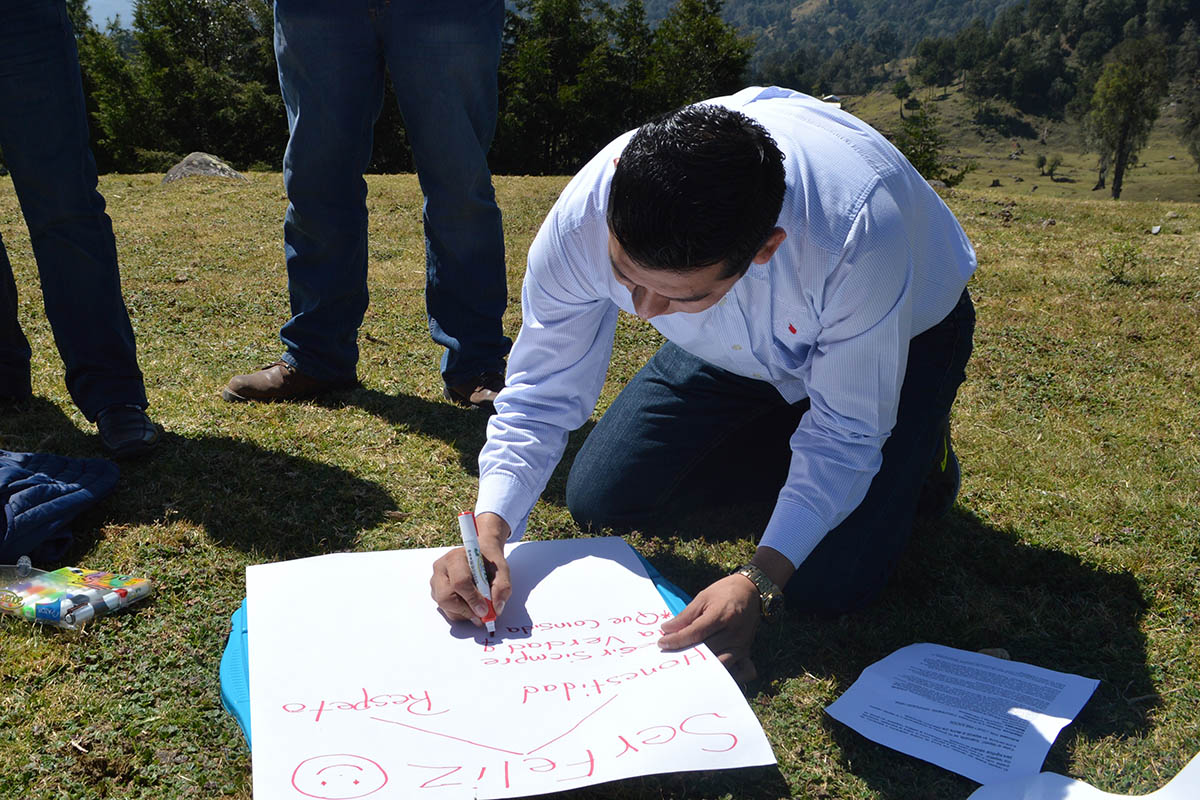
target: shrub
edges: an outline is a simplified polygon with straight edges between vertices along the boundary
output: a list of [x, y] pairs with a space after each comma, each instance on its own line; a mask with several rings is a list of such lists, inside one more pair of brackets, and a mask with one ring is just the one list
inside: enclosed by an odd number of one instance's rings
[[1125, 240], [1100, 246], [1100, 269], [1108, 275], [1108, 283], [1122, 285], [1149, 282], [1148, 276], [1144, 274], [1144, 268], [1141, 249], [1130, 241]]

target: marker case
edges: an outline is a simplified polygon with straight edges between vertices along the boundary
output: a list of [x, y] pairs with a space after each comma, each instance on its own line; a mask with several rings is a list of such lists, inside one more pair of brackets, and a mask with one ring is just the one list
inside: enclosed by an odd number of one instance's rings
[[50, 572], [30, 568], [26, 562], [17, 566], [0, 566], [0, 612], [29, 621], [74, 630], [94, 618], [114, 612], [150, 595], [154, 588], [151, 580], [111, 572], [88, 570], [76, 567], [64, 567]]

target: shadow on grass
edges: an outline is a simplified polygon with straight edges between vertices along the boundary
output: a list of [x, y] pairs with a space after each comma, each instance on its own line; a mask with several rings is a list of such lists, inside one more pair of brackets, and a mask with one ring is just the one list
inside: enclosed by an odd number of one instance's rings
[[1018, 137], [1029, 139], [1037, 139], [1037, 132], [1030, 123], [1013, 114], [1005, 113], [989, 105], [985, 106], [976, 112], [973, 118], [974, 123], [980, 127], [1009, 138]]
[[[478, 455], [486, 439], [487, 417], [484, 413], [458, 407], [444, 401], [432, 401], [405, 394], [392, 395], [370, 389], [360, 389], [348, 394], [342, 402], [326, 402], [331, 407], [350, 405], [356, 406], [394, 425], [422, 435], [438, 438], [456, 448], [462, 468], [470, 475], [478, 477]], [[580, 429], [571, 433], [563, 456], [551, 477], [540, 500], [559, 506], [566, 506], [565, 491], [567, 474], [576, 453], [596, 423], [589, 419]]]
[[[789, 619], [781, 662], [797, 661], [814, 674], [833, 677], [840, 691], [847, 689], [864, 667], [906, 644], [925, 641], [971, 650], [994, 647], [1006, 648], [1014, 660], [1098, 679], [1102, 682], [1073, 725], [1065, 729], [1051, 749], [1043, 769], [1068, 773], [1073, 739], [1082, 734], [1091, 739], [1142, 735], [1149, 729], [1151, 712], [1158, 702], [1147, 664], [1146, 641], [1139, 624], [1147, 606], [1133, 575], [1103, 571], [1073, 555], [1024, 542], [1017, 533], [994, 529], [972, 514], [957, 511], [940, 525], [917, 528], [910, 548], [888, 588], [875, 607], [832, 621], [805, 622]], [[829, 718], [824, 724], [841, 746], [847, 766], [886, 798], [910, 797], [912, 786], [929, 787], [929, 796], [966, 796], [975, 783], [869, 742]]]
[[[1149, 730], [1151, 712], [1159, 702], [1147, 666], [1146, 641], [1139, 627], [1146, 603], [1132, 574], [1102, 571], [1074, 555], [1025, 543], [1017, 533], [995, 529], [970, 513], [956, 509], [941, 523], [918, 526], [895, 574], [879, 600], [862, 611], [834, 618], [788, 612], [782, 622], [761, 629], [753, 651], [761, 678], [745, 687], [748, 698], [769, 701], [788, 680], [832, 679], [834, 697], [847, 690], [863, 669], [901, 647], [918, 642], [931, 642], [967, 650], [1002, 647], [1016, 660], [1101, 680], [1100, 685], [1073, 725], [1063, 729], [1042, 769], [1067, 773], [1074, 738], [1137, 737]], [[828, 717], [822, 717], [821, 727], [840, 747], [843, 769], [867, 783], [881, 797], [908, 800], [914, 797], [966, 797], [978, 785], [963, 777], [872, 742]], [[665, 536], [698, 536], [710, 541], [734, 537], [755, 537], [765, 523], [770, 510], [735, 508], [689, 516], [674, 529], [645, 536], [644, 553], [666, 578], [693, 594], [725, 574], [725, 566], [698, 562], [680, 554]], [[718, 796], [761, 798], [816, 794], [817, 787], [786, 787], [776, 769], [759, 769], [707, 776], [646, 778], [622, 787], [621, 797]]]
[[479, 411], [458, 407], [446, 401], [432, 401], [406, 394], [391, 395], [374, 389], [360, 388], [340, 398], [335, 396], [325, 400], [319, 399], [315, 402], [332, 408], [348, 406], [356, 406], [399, 428], [439, 439], [455, 447], [464, 470], [473, 475], [478, 475], [477, 456], [486, 438], [487, 415]]
[[[120, 462], [121, 478], [113, 495], [71, 529], [81, 531], [107, 518], [125, 524], [146, 524], [181, 519], [203, 526], [213, 542], [274, 558], [294, 558], [353, 548], [358, 532], [377, 525], [395, 504], [382, 488], [334, 466], [268, 450], [248, 442], [213, 436], [182, 437], [167, 431], [154, 455], [143, 460]], [[97, 435], [83, 432], [54, 404], [37, 397], [15, 414], [0, 418], [0, 446], [10, 450], [51, 452], [74, 457], [96, 457], [102, 455]], [[68, 558], [80, 557], [93, 544], [86, 536], [78, 538]]]

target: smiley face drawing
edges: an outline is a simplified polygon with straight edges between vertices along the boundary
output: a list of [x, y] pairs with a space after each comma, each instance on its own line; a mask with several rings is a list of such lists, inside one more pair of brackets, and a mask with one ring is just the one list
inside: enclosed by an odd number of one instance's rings
[[365, 757], [347, 754], [330, 754], [312, 757], [300, 763], [292, 773], [292, 785], [300, 794], [319, 800], [351, 800], [371, 795], [387, 784], [388, 776], [379, 764]]

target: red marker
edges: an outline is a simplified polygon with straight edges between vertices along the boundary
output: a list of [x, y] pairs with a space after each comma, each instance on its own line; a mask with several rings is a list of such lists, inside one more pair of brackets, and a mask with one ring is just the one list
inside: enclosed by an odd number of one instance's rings
[[491, 598], [490, 587], [487, 577], [483, 558], [479, 549], [477, 530], [474, 519], [473, 512], [468, 511], [458, 514], [458, 520], [464, 548], [468, 562], [476, 588], [487, 602], [487, 614], [482, 617], [482, 621], [486, 626], [489, 635], [495, 635], [495, 627], [496, 613]]

